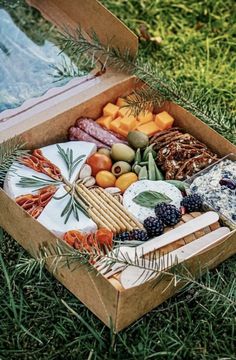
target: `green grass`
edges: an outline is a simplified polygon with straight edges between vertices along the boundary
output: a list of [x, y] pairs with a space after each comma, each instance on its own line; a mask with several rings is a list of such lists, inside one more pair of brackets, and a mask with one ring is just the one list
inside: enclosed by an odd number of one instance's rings
[[[21, 261], [30, 257], [15, 241], [5, 234], [0, 234], [0, 360], [10, 360], [21, 359], [25, 360], [38, 359], [42, 360], [61, 359], [75, 360], [86, 359], [159, 359], [163, 360], [182, 359], [204, 359], [217, 360], [236, 359], [236, 305], [236, 288], [235, 283], [236, 257], [229, 259], [201, 279], [202, 288], [195, 285], [189, 286], [182, 292], [145, 316], [134, 324], [114, 337], [111, 333], [90, 311], [44, 270], [42, 272], [20, 273], [16, 266]], [[196, 88], [203, 88], [215, 99], [219, 98], [231, 108], [235, 109], [235, 105], [236, 25], [234, 1], [224, 0], [185, 0], [134, 0], [126, 1], [106, 0], [102, 2], [138, 34], [139, 23], [145, 23], [153, 36], [161, 36], [163, 40], [160, 46], [143, 41], [140, 45], [140, 53], [149, 60], [159, 64], [167, 74]], [[55, 37], [54, 30], [32, 12], [28, 13], [27, 21], [23, 21], [21, 15], [24, 9], [17, 8], [18, 23], [21, 19], [22, 26], [40, 37]], [[217, 290], [221, 295], [206, 291], [206, 286]], [[40, 34], [35, 30], [40, 22]], [[69, 310], [68, 306], [76, 312], [77, 317]]]

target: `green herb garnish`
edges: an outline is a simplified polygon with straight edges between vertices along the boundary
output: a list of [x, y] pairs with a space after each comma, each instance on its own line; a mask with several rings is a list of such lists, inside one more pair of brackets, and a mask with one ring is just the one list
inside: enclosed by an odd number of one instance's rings
[[89, 217], [89, 216], [87, 212], [87, 203], [79, 195], [75, 193], [75, 189], [73, 188], [67, 192], [63, 195], [59, 197], [54, 197], [56, 196], [52, 197], [57, 200], [60, 200], [64, 198], [69, 195], [71, 197], [70, 198], [66, 205], [61, 214], [61, 217], [67, 216], [65, 218], [64, 224], [66, 224], [72, 214], [73, 214], [77, 221], [79, 221], [79, 215], [78, 210], [79, 210]]
[[15, 184], [24, 188], [30, 187], [39, 188], [40, 188], [52, 185], [56, 186], [61, 184], [62, 182], [60, 181], [48, 179], [45, 179], [38, 176], [33, 175], [32, 177], [24, 177], [26, 176], [21, 177], [18, 183]]
[[153, 208], [158, 204], [163, 202], [168, 203], [169, 203], [172, 201], [169, 197], [164, 194], [154, 191], [146, 191], [139, 193], [135, 198], [134, 196], [133, 200], [135, 203], [148, 208]]
[[77, 166], [85, 157], [85, 155], [81, 155], [74, 159], [73, 150], [68, 148], [67, 148], [66, 152], [60, 145], [57, 144], [58, 151], [60, 155], [63, 159], [66, 164], [69, 174], [69, 179], [70, 181], [71, 177], [75, 170]]

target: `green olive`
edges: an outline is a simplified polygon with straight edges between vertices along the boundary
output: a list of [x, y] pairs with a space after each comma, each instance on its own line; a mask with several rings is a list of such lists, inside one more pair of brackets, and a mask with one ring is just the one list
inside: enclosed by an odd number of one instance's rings
[[127, 173], [131, 171], [131, 168], [130, 164], [124, 161], [119, 161], [115, 163], [114, 163], [112, 167], [112, 172], [115, 176], [119, 176], [125, 173]]
[[116, 161], [124, 161], [130, 163], [134, 160], [135, 156], [135, 151], [127, 145], [122, 143], [117, 143], [112, 145], [111, 154], [112, 159]]

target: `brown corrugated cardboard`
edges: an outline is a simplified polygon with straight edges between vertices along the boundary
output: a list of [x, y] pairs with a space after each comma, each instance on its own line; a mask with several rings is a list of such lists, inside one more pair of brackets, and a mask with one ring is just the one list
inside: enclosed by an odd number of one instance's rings
[[[66, 140], [68, 128], [81, 116], [96, 118], [100, 115], [104, 104], [110, 101], [115, 101], [117, 97], [129, 94], [135, 86], [135, 79], [125, 75], [107, 72], [90, 90], [72, 96], [58, 97], [53, 106], [46, 107], [47, 102], [31, 109], [27, 112], [14, 117], [14, 126], [10, 120], [1, 133], [1, 140], [20, 134], [27, 143], [29, 148], [35, 148], [61, 141]], [[116, 332], [121, 330], [177, 292], [179, 287], [167, 286], [170, 280], [165, 277], [153, 288], [154, 280], [124, 291], [118, 280], [114, 278], [110, 281], [95, 272], [88, 271], [85, 265], [73, 271], [64, 266], [58, 268], [54, 276], [108, 326], [112, 326]], [[51, 244], [55, 245], [58, 240], [53, 234], [30, 216], [15, 203], [4, 191], [0, 188], [0, 225], [22, 245], [22, 246], [35, 257], [42, 246], [47, 247]], [[172, 103], [167, 103], [163, 106], [175, 119], [176, 123], [205, 143], [213, 150], [222, 156], [231, 152], [236, 154], [236, 147], [187, 111]], [[73, 23], [82, 22], [80, 15], [77, 8], [80, 3], [82, 11], [91, 11], [91, 18], [96, 26], [99, 26], [93, 12], [98, 10], [96, 1], [38, 1], [32, 0], [31, 3], [38, 7], [46, 16], [55, 22], [59, 20], [58, 9], [62, 9], [62, 14]], [[212, 268], [236, 252], [236, 234], [231, 231], [218, 245], [187, 261], [185, 265], [190, 269], [193, 274], [197, 275], [200, 267], [203, 272], [207, 267]], [[122, 26], [103, 8], [99, 8], [110, 27], [115, 22], [116, 26]], [[123, 38], [127, 31], [125, 27], [119, 43], [124, 44]], [[86, 22], [81, 24], [86, 28], [91, 24]], [[135, 49], [136, 40], [132, 39], [133, 43]], [[54, 9], [56, 16], [51, 16]], [[47, 269], [51, 270], [49, 262]], [[105, 28], [101, 27], [100, 32]]]

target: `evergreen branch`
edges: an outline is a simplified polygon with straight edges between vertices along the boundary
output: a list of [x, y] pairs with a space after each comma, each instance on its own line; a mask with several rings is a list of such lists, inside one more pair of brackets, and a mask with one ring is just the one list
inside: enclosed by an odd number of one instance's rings
[[85, 61], [83, 57], [77, 59], [76, 64], [70, 60], [69, 60], [64, 57], [62, 57], [62, 61], [58, 64], [54, 64], [50, 66], [54, 71], [52, 75], [54, 76], [55, 82], [60, 81], [66, 78], [70, 78], [79, 77], [86, 75], [88, 72], [92, 70], [91, 63], [92, 62], [87, 59]]
[[80, 57], [87, 52], [91, 55], [95, 63], [101, 59], [103, 60], [104, 66], [109, 66], [114, 68], [119, 71], [128, 73], [134, 75], [145, 83], [151, 90], [146, 90], [144, 86], [136, 91], [136, 95], [128, 101], [128, 105], [133, 109], [134, 113], [141, 110], [145, 110], [147, 105], [151, 103], [155, 106], [161, 102], [166, 100], [174, 102], [189, 111], [194, 115], [198, 117], [210, 126], [236, 144], [236, 119], [234, 115], [228, 112], [220, 102], [213, 105], [211, 100], [203, 91], [197, 92], [192, 89], [188, 89], [182, 84], [177, 83], [172, 79], [167, 78], [161, 70], [141, 59], [137, 59], [131, 56], [129, 50], [122, 52], [118, 49], [113, 47], [108, 43], [104, 45], [99, 40], [95, 33], [91, 31], [90, 39], [86, 38], [80, 29], [78, 29], [74, 35], [67, 31], [63, 38], [62, 46], [64, 50], [69, 50]]
[[[166, 287], [163, 291], [164, 293], [173, 283], [175, 287], [180, 284], [194, 286], [212, 295], [217, 299], [221, 299], [227, 302], [231, 306], [236, 307], [236, 299], [234, 293], [229, 288], [229, 294], [225, 295], [218, 291], [216, 287], [212, 287], [206, 275], [206, 285], [201, 279], [201, 275], [197, 281], [183, 264], [177, 264], [176, 259], [172, 260], [171, 257], [167, 261], [166, 266], [169, 270], [159, 271], [159, 270], [163, 260], [163, 257], [156, 253], [152, 253], [145, 259], [136, 258], [132, 261], [128, 256], [120, 257], [118, 251], [114, 251], [111, 253], [107, 253], [106, 255], [108, 267], [118, 262], [123, 266], [134, 266], [146, 272], [152, 271], [152, 276], [149, 275], [144, 281], [148, 281], [151, 277], [154, 282], [155, 287], [164, 277], [169, 280]], [[94, 261], [92, 260], [101, 256], [101, 250], [95, 247], [90, 252], [85, 249], [83, 250], [77, 250], [58, 240], [55, 246], [51, 245], [48, 247], [42, 247], [38, 253], [37, 258], [20, 261], [17, 269], [22, 273], [32, 273], [33, 271], [37, 271], [37, 262], [40, 267], [49, 261], [50, 263], [49, 267], [54, 274], [59, 268], [66, 266], [73, 271], [74, 270], [82, 266], [87, 266], [88, 271], [96, 271], [93, 265]]]
[[23, 151], [24, 144], [25, 145], [20, 139], [15, 137], [8, 140], [0, 144], [0, 184], [4, 182], [5, 177], [12, 164], [24, 155], [26, 155], [28, 151], [24, 150]]

